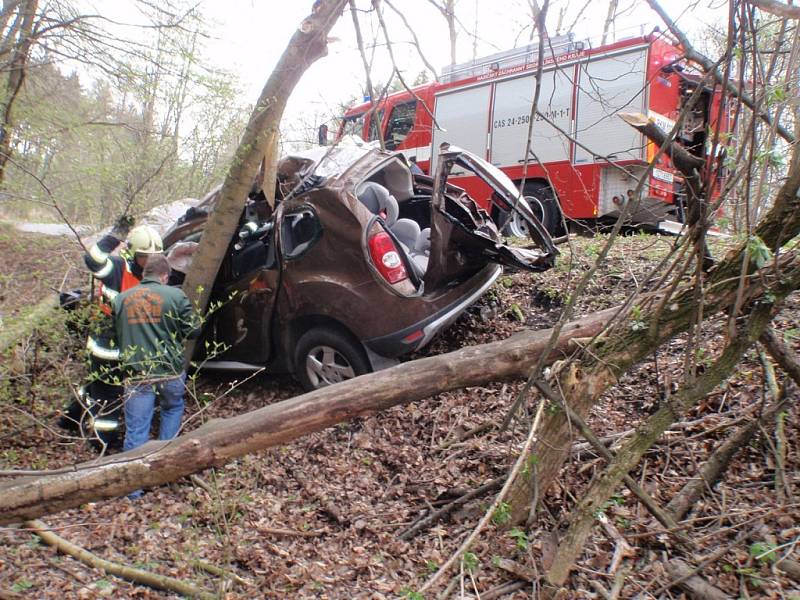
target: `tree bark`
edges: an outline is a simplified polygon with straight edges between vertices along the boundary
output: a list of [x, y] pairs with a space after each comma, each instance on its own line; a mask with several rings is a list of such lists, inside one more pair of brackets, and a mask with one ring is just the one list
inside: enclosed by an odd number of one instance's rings
[[[324, 429], [342, 421], [424, 398], [440, 392], [525, 376], [549, 346], [551, 329], [518, 334], [506, 340], [405, 363], [390, 369], [367, 375], [228, 419], [211, 421], [195, 431], [169, 441], [153, 441], [135, 450], [79, 465], [48, 476], [19, 478], [0, 485], [0, 525], [34, 518], [102, 498], [119, 496], [138, 488], [162, 484], [210, 467], [223, 465], [243, 455], [288, 442], [303, 435]], [[600, 332], [617, 309], [609, 309], [568, 324], [547, 359], [551, 361], [567, 356], [572, 338], [590, 337]]]
[[761, 341], [772, 357], [778, 364], [791, 378], [796, 384], [800, 386], [800, 362], [795, 354], [778, 336], [773, 328], [768, 328], [762, 336]]
[[[191, 267], [183, 286], [184, 291], [200, 311], [205, 311], [214, 281], [241, 216], [244, 205], [261, 161], [265, 160], [267, 165], [277, 161], [276, 145], [270, 143], [278, 133], [279, 124], [290, 94], [305, 71], [315, 61], [326, 54], [328, 33], [342, 12], [347, 0], [316, 0], [310, 15], [300, 24], [263, 89], [251, 116], [220, 192], [214, 212], [210, 215]], [[194, 345], [190, 344], [186, 354], [191, 357]]]
[[675, 587], [679, 587], [685, 591], [690, 598], [706, 600], [731, 600], [731, 597], [718, 588], [710, 584], [704, 579], [698, 575], [693, 574], [693, 569], [685, 562], [679, 559], [673, 559], [667, 563], [667, 571], [669, 575], [675, 579], [681, 579], [680, 583], [675, 584]]
[[749, 3], [764, 11], [783, 18], [792, 19], [800, 19], [800, 6], [789, 5], [776, 0], [748, 0]]

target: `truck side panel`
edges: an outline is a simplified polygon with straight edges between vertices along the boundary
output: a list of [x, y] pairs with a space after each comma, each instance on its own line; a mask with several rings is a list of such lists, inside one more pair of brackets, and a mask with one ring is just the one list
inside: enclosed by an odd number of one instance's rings
[[[489, 119], [491, 92], [491, 85], [487, 84], [444, 93], [436, 96], [436, 100], [434, 112], [437, 123], [440, 129], [434, 129], [432, 148], [433, 166], [440, 143], [446, 142], [467, 150], [481, 157], [485, 157], [487, 149], [487, 135]], [[453, 175], [459, 174], [454, 170]]]
[[646, 77], [647, 49], [639, 49], [632, 52], [594, 59], [579, 66], [579, 84], [576, 115], [576, 138], [586, 149], [576, 146], [573, 161], [577, 165], [605, 161], [599, 156], [605, 156], [618, 160], [643, 160], [644, 141], [642, 136], [618, 117], [618, 112], [646, 112]]
[[[535, 86], [535, 75], [529, 75], [495, 83], [494, 104], [491, 128], [491, 162], [495, 165], [506, 167], [517, 166], [524, 159]], [[572, 106], [574, 67], [568, 67], [566, 71], [559, 69], [552, 69], [542, 74], [538, 110], [565, 132], [572, 133]], [[539, 161], [544, 163], [569, 160], [571, 152], [571, 141], [539, 116], [534, 119], [531, 142], [531, 150], [534, 155], [529, 157], [529, 162], [535, 163]]]

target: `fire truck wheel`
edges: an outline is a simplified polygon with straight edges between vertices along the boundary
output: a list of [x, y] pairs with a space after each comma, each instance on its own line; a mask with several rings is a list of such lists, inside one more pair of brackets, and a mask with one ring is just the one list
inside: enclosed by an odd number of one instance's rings
[[[523, 192], [523, 197], [528, 203], [530, 208], [540, 221], [546, 230], [552, 235], [556, 235], [562, 226], [561, 211], [552, 189], [547, 183], [535, 181], [526, 183]], [[513, 214], [509, 222], [509, 232], [513, 235], [521, 237], [529, 237], [527, 224], [519, 215]]]

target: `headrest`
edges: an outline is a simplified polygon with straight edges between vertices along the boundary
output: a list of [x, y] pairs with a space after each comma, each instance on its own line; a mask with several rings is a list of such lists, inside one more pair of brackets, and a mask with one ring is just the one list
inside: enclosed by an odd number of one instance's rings
[[375, 182], [367, 181], [362, 184], [357, 190], [357, 196], [360, 202], [372, 213], [383, 217], [386, 223], [390, 226], [394, 224], [399, 214], [399, 207], [396, 199], [389, 192], [387, 188]]

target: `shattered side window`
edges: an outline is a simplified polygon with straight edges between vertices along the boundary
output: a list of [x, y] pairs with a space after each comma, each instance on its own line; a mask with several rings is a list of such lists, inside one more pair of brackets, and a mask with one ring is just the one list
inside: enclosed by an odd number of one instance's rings
[[316, 212], [309, 207], [301, 207], [300, 209], [284, 215], [281, 230], [281, 247], [285, 258], [289, 260], [299, 257], [311, 248], [322, 236], [322, 227]]

